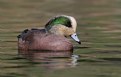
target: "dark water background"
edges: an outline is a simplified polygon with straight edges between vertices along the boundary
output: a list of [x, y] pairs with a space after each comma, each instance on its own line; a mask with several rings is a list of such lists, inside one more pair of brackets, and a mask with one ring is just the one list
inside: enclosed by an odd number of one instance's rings
[[[121, 0], [0, 0], [0, 77], [121, 77], [121, 23]], [[17, 44], [17, 40], [16, 36], [23, 30], [27, 28], [42, 28], [44, 25], [48, 20], [50, 18], [56, 15], [61, 15], [59, 14], [64, 14], [73, 16], [77, 19], [78, 25], [77, 32], [82, 42], [82, 45], [79, 45], [72, 40], [71, 41], [73, 42], [74, 46], [74, 53], [73, 57], [67, 58], [43, 58], [37, 62], [33, 62], [31, 61], [18, 56]], [[36, 58], [32, 59], [30, 60], [36, 60]], [[80, 57], [76, 56], [78, 55], [82, 56]]]

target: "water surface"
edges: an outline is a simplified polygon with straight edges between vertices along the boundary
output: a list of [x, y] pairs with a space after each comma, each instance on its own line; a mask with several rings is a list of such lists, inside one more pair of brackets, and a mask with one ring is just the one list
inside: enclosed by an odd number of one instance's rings
[[[0, 0], [0, 77], [121, 77], [121, 68], [120, 70], [121, 64], [121, 36], [120, 38], [121, 32], [121, 1], [119, 0], [66, 0], [62, 0], [58, 1], [54, 0], [18, 0], [14, 1], [6, 0]], [[74, 45], [74, 51], [72, 57], [65, 58], [43, 58], [36, 62], [36, 58], [35, 57], [27, 59], [18, 55], [17, 43], [17, 39], [16, 36], [23, 30], [27, 28], [42, 28], [44, 24], [48, 21], [48, 19], [54, 16], [60, 14], [64, 14], [73, 16], [77, 19], [78, 25], [77, 32], [83, 44], [79, 45], [75, 42], [69, 38], [73, 43]]]

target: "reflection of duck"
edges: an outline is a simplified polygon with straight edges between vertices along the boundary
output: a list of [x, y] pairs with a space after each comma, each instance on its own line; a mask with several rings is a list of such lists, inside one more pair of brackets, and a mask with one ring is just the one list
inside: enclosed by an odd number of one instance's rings
[[77, 24], [75, 19], [73, 17], [64, 15], [59, 15], [61, 16], [57, 16], [53, 18], [45, 25], [45, 29], [33, 29], [29, 30], [27, 29], [22, 32], [18, 37], [18, 49], [21, 50], [49, 50], [56, 51], [69, 50], [73, 50], [73, 46], [71, 42], [67, 39], [64, 37], [70, 36], [76, 41], [80, 44], [80, 40], [78, 38], [76, 34], [76, 28]]
[[79, 64], [77, 63], [79, 62], [77, 62], [79, 58], [79, 56], [77, 55], [72, 55], [72, 53], [68, 51], [64, 52], [66, 51], [57, 51], [59, 52], [53, 51], [45, 51], [47, 52], [39, 51], [28, 51], [29, 53], [25, 55], [27, 59], [31, 61], [36, 64], [37, 62], [37, 66], [41, 66], [47, 69], [47, 70], [52, 69], [50, 70], [55, 69], [62, 69], [67, 68], [74, 67]]

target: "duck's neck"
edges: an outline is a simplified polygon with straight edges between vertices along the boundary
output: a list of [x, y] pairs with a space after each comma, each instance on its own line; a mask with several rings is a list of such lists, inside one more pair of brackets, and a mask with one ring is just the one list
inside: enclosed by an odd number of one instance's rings
[[68, 36], [74, 33], [74, 30], [71, 28], [69, 28], [60, 24], [57, 25], [59, 26], [53, 26], [48, 32], [53, 34], [65, 36]]

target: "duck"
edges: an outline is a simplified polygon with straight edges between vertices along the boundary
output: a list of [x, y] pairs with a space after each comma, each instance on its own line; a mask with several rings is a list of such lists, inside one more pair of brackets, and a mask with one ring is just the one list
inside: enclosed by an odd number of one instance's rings
[[72, 42], [67, 38], [70, 37], [78, 43], [81, 44], [81, 43], [77, 35], [76, 31], [77, 23], [75, 18], [71, 16], [65, 15], [59, 15], [57, 16], [56, 16], [52, 18], [45, 24], [45, 28], [41, 29], [31, 28], [33, 29], [26, 29], [23, 31], [17, 36], [18, 40], [18, 50], [22, 50], [26, 51], [33, 50], [38, 50], [36, 51], [40, 50], [59, 51], [71, 51], [73, 50], [73, 46]]

